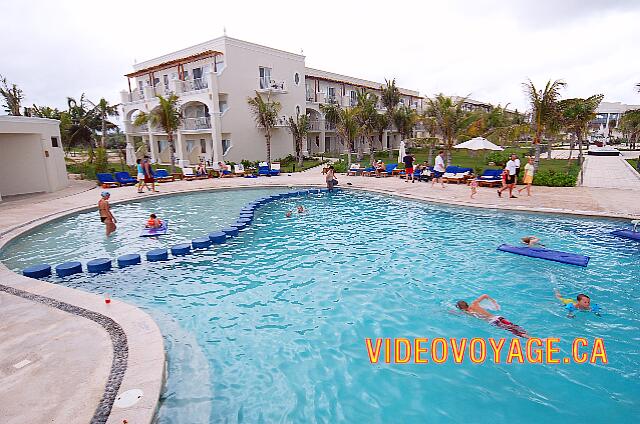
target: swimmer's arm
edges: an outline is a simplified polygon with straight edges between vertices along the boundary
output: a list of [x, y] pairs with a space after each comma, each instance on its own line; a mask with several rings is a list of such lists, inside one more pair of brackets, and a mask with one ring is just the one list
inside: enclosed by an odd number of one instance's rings
[[563, 301], [563, 299], [560, 293], [557, 289], [554, 289], [554, 294], [557, 299], [561, 301]]
[[486, 294], [480, 295], [477, 299], [472, 302], [470, 306], [478, 306], [481, 301], [486, 299], [490, 300], [495, 303], [498, 303], [488, 295]]

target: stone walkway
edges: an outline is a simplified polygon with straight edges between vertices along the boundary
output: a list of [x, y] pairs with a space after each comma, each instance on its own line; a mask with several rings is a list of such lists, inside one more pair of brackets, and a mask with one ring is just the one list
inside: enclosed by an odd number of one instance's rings
[[[14, 424], [48, 422], [86, 423], [95, 411], [105, 388], [113, 355], [113, 346], [104, 329], [88, 319], [0, 291], [0, 422]], [[522, 195], [516, 199], [498, 198], [495, 189], [480, 188], [475, 199], [470, 199], [469, 186], [450, 184], [443, 189], [430, 183], [408, 183], [398, 178], [350, 177], [339, 175], [340, 187], [359, 189], [424, 201], [482, 208], [627, 218], [640, 218], [640, 204], [636, 185], [630, 184], [630, 188], [575, 187], [567, 188], [533, 187], [533, 197]], [[139, 309], [115, 299], [107, 306], [101, 297], [86, 292], [23, 277], [12, 272], [0, 263], [0, 284], [39, 294], [96, 312], [115, 321], [126, 333], [128, 345], [128, 366], [117, 394], [130, 389], [143, 389], [144, 396], [137, 405], [126, 408], [114, 408], [107, 422], [121, 424], [124, 418], [130, 423], [149, 423], [153, 417], [162, 385], [165, 359], [161, 334], [153, 321]], [[89, 189], [85, 182], [73, 182], [70, 188], [61, 192], [18, 199], [0, 206], [0, 247], [13, 238], [40, 224], [72, 212], [96, 208], [101, 189]], [[217, 189], [262, 187], [324, 186], [324, 177], [318, 169], [302, 173], [257, 179], [233, 178], [173, 182], [159, 185], [160, 193], [139, 195], [134, 187], [112, 188], [112, 203], [155, 197], [168, 194]]]
[[634, 190], [640, 190], [640, 176], [622, 157], [608, 156], [586, 156], [583, 168], [584, 172], [584, 176], [583, 187], [605, 188]]

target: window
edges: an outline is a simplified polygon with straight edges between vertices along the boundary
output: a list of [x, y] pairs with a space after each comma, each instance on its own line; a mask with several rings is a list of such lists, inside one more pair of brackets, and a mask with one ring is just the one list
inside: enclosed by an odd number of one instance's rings
[[299, 85], [300, 81], [300, 77], [299, 73], [296, 72], [294, 75], [294, 81], [296, 85]]
[[143, 81], [138, 81], [138, 86], [141, 93], [143, 90]]
[[219, 102], [219, 109], [221, 113], [224, 113], [228, 108], [228, 106], [227, 101], [223, 100], [222, 100], [220, 101]]
[[170, 88], [169, 87], [169, 76], [165, 74], [164, 76], [163, 74], [163, 82], [166, 89]]
[[350, 106], [354, 107], [357, 103], [357, 93], [355, 90], [351, 90], [350, 95]]
[[188, 80], [189, 78], [189, 74], [188, 70], [184, 70], [183, 74], [184, 78], [184, 80]]
[[51, 137], [52, 148], [53, 147], [59, 147], [58, 138], [59, 137]]
[[206, 141], [205, 139], [201, 139], [199, 140], [200, 144], [200, 147], [201, 153], [206, 153]]
[[168, 141], [166, 140], [157, 140], [158, 150], [159, 152], [163, 152], [168, 146]]
[[227, 154], [230, 149], [232, 144], [230, 139], [222, 139], [223, 156]]
[[193, 71], [193, 78], [196, 79], [201, 79], [202, 77], [202, 68], [194, 68]]
[[186, 149], [188, 153], [192, 152], [195, 146], [195, 140], [186, 140]]
[[335, 101], [335, 88], [333, 87], [327, 87], [327, 97], [328, 97], [327, 101], [330, 103], [334, 103]]
[[271, 80], [271, 68], [263, 67], [259, 67], [260, 85], [260, 89], [264, 89], [269, 88]]

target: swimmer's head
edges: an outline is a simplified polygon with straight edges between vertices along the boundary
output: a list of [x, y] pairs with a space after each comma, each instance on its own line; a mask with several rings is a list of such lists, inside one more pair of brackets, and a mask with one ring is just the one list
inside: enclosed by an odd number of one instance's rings
[[580, 294], [577, 297], [578, 308], [586, 309], [590, 308], [590, 297], [584, 294]]
[[137, 159], [136, 162], [138, 164], [140, 164], [142, 161], [142, 159]]
[[104, 191], [101, 193], [101, 197], [105, 199], [110, 197], [110, 193], [108, 191]]
[[459, 300], [456, 304], [456, 306], [457, 308], [462, 310], [465, 311], [469, 308], [469, 306], [466, 301], [462, 300]]
[[154, 213], [150, 214], [150, 218], [155, 219], [156, 218], [156, 214], [152, 214]]

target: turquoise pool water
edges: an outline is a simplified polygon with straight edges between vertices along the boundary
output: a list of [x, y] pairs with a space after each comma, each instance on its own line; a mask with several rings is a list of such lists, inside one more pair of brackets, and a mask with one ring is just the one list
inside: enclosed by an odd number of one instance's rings
[[[58, 283], [98, 293], [106, 292], [144, 308], [159, 324], [165, 337], [170, 362], [168, 386], [159, 411], [160, 423], [238, 422], [251, 423], [292, 422], [485, 422], [502, 423], [631, 422], [640, 417], [640, 315], [636, 304], [640, 294], [640, 244], [607, 235], [624, 223], [616, 221], [447, 207], [346, 190], [335, 195], [312, 195], [304, 199], [281, 199], [258, 209], [254, 225], [226, 244], [179, 259], [118, 270], [98, 276], [80, 275]], [[16, 271], [34, 263], [112, 256], [169, 245], [213, 231], [234, 220], [242, 204], [276, 190], [248, 190], [175, 196], [113, 207], [121, 226], [115, 238], [106, 240], [96, 212], [80, 214], [49, 224], [10, 245], [0, 253], [3, 261]], [[456, 299], [470, 299], [483, 293], [493, 296], [502, 306], [500, 314], [527, 329], [533, 336], [562, 338], [560, 357], [567, 356], [573, 337], [604, 338], [609, 364], [463, 364], [369, 364], [364, 338], [507, 337], [511, 334], [480, 320], [452, 312]], [[515, 243], [524, 234], [538, 234], [549, 247], [592, 256], [587, 269], [498, 252], [494, 249], [503, 242]], [[552, 296], [555, 286], [568, 298], [585, 291], [603, 309], [602, 317], [582, 312], [570, 320]], [[139, 226], [151, 211], [171, 220], [169, 236], [157, 240], [139, 239]], [[301, 202], [309, 212], [286, 219], [285, 212]]]

